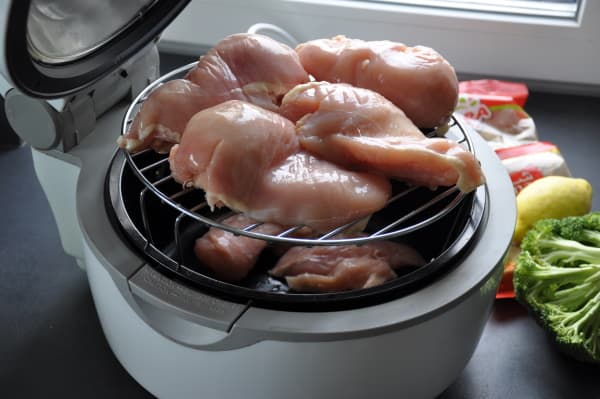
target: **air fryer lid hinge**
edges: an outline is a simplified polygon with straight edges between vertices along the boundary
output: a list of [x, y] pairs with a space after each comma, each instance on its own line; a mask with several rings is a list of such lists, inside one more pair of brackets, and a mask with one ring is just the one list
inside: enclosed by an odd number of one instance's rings
[[42, 151], [55, 150], [67, 152], [76, 146], [95, 129], [97, 120], [106, 112], [122, 100], [130, 101], [140, 91], [158, 76], [159, 56], [155, 45], [153, 42], [136, 56], [124, 64], [117, 70], [102, 79], [92, 86], [78, 93], [51, 103], [25, 95], [16, 89], [10, 90], [6, 97], [5, 106], [8, 119], [14, 131], [25, 141], [37, 149]]

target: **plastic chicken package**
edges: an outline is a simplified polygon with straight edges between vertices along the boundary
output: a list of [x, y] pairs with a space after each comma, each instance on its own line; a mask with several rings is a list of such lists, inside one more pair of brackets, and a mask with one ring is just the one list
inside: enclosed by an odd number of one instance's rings
[[494, 148], [510, 147], [538, 140], [536, 128], [534, 121], [524, 110], [524, 106], [528, 97], [528, 90], [525, 84], [495, 80], [475, 80], [459, 82], [459, 96], [456, 111], [464, 116], [468, 124], [477, 132]]
[[[571, 176], [569, 169], [557, 146], [547, 141], [539, 141], [534, 121], [524, 109], [528, 96], [528, 90], [526, 84], [496, 80], [474, 80], [459, 82], [459, 98], [455, 112], [463, 115], [466, 122], [493, 148], [505, 167], [512, 181], [516, 196], [527, 186], [537, 180], [547, 176]], [[504, 262], [504, 273], [496, 298], [511, 298], [515, 297], [512, 281], [513, 272], [520, 249], [518, 242], [512, 242]]]
[[550, 142], [538, 141], [510, 147], [497, 148], [495, 151], [508, 172], [514, 187], [516, 195], [531, 182], [546, 176], [571, 176], [571, 174], [565, 160], [560, 153], [558, 147]]

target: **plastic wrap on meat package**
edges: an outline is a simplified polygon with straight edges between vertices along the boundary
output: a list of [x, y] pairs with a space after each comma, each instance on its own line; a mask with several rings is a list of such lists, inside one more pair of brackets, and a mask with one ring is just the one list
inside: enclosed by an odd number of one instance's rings
[[517, 194], [530, 183], [540, 178], [547, 176], [571, 176], [569, 169], [557, 146], [549, 142], [538, 141], [511, 147], [507, 147], [499, 148], [495, 150], [509, 174], [515, 190], [515, 194]]
[[475, 81], [464, 81], [459, 83], [459, 96], [456, 111], [464, 116], [468, 124], [477, 132], [494, 148], [508, 147], [539, 140], [534, 121], [523, 109], [528, 96], [528, 89], [524, 84], [494, 80], [477, 80]]

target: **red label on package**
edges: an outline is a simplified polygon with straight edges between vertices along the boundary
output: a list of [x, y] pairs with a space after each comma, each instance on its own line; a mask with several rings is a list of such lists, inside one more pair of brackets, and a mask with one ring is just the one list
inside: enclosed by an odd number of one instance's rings
[[459, 82], [459, 93], [465, 94], [480, 98], [485, 103], [489, 106], [499, 104], [515, 103], [523, 107], [528, 97], [528, 88], [524, 83], [485, 79], [483, 80], [475, 80]]
[[521, 190], [534, 181], [543, 177], [542, 172], [538, 168], [532, 167], [527, 167], [529, 168], [522, 169], [516, 172], [511, 173], [510, 176], [513, 186], [515, 190], [515, 194], [518, 194]]
[[530, 143], [512, 147], [500, 148], [495, 150], [496, 153], [501, 160], [525, 155], [543, 152], [551, 152], [558, 153], [558, 149], [553, 143], [547, 142], [537, 141], [539, 142]]
[[465, 96], [460, 96], [456, 108], [456, 110], [468, 118], [480, 120], [487, 119], [491, 117], [492, 113], [488, 106], [482, 103], [479, 98], [472, 98]]
[[486, 119], [491, 117], [491, 112], [488, 107], [482, 104], [481, 104], [479, 108], [478, 108], [474, 111], [466, 111], [464, 114], [465, 117], [473, 119]]

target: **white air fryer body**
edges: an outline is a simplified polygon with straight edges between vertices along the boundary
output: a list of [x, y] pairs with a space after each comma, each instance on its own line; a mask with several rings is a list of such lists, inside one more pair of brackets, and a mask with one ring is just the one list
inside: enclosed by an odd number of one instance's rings
[[[82, 162], [77, 189], [78, 218], [84, 239], [84, 254], [90, 286], [105, 334], [114, 352], [124, 366], [139, 383], [158, 397], [190, 398], [284, 397], [294, 398], [343, 396], [348, 398], [389, 397], [429, 398], [439, 394], [460, 374], [474, 351], [490, 312], [503, 267], [501, 262], [512, 233], [515, 211], [511, 184], [501, 164], [481, 138], [473, 137], [478, 157], [488, 178], [488, 220], [468, 255], [451, 271], [422, 289], [396, 300], [365, 308], [321, 313], [292, 312], [257, 308], [244, 308], [227, 332], [210, 326], [185, 311], [185, 302], [157, 300], [152, 292], [193, 300], [193, 290], [175, 281], [155, 280], [153, 276], [158, 273], [116, 235], [106, 213], [103, 190], [116, 133], [92, 136], [74, 154], [89, 154]], [[488, 271], [485, 278], [477, 280], [470, 271], [483, 268]], [[139, 284], [143, 281], [158, 289], [140, 293]], [[112, 122], [107, 117], [107, 127], [117, 122], [121, 111], [116, 110]], [[454, 288], [465, 285], [471, 288], [462, 291]], [[353, 332], [346, 328], [354, 322]], [[37, 157], [38, 168], [43, 158]]]
[[105, 266], [86, 248], [87, 273], [97, 309], [109, 344], [121, 363], [139, 383], [159, 398], [203, 398], [208, 399], [267, 398], [283, 397], [291, 399], [320, 398], [432, 398], [439, 394], [457, 378], [466, 365], [476, 347], [489, 314], [495, 291], [477, 289], [460, 303], [438, 316], [390, 333], [349, 340], [312, 342], [262, 341], [244, 348], [221, 351], [200, 350], [177, 342], [149, 327], [117, 288]]
[[[506, 221], [514, 211], [513, 200], [502, 192], [511, 193], [508, 179], [498, 181], [492, 192], [498, 195], [490, 200], [490, 211], [507, 215], [489, 223], [473, 251], [451, 274], [448, 279], [470, 279], [462, 270], [467, 263], [483, 263], [490, 271], [489, 276], [458, 297], [447, 287], [453, 283], [442, 279], [409, 297], [367, 308], [343, 311], [359, 320], [364, 313], [387, 315], [393, 307], [398, 312], [405, 312], [424, 295], [440, 295], [440, 304], [447, 300], [447, 305], [436, 309], [423, 309], [418, 320], [409, 320], [387, 332], [328, 338], [322, 341], [294, 340], [293, 331], [289, 331], [290, 340], [262, 340], [249, 337], [249, 343], [228, 349], [213, 350], [228, 334], [191, 321], [165, 307], [157, 307], [134, 293], [129, 281], [148, 270], [147, 262], [130, 249], [114, 234], [103, 205], [102, 192], [110, 156], [114, 151], [114, 135], [107, 134], [100, 140], [90, 141], [89, 150], [97, 154], [93, 158], [105, 159], [94, 168], [84, 161], [77, 185], [77, 208], [83, 240], [83, 252], [88, 279], [103, 330], [112, 350], [125, 368], [143, 387], [159, 398], [195, 398], [218, 399], [248, 397], [326, 398], [331, 397], [360, 398], [370, 397], [385, 398], [432, 398], [439, 394], [457, 378], [473, 354], [490, 313], [503, 268], [501, 259], [512, 230]], [[56, 159], [34, 151], [36, 170], [46, 170], [49, 165], [56, 171]], [[258, 309], [262, 313], [277, 313], [272, 320], [305, 318], [305, 313]], [[44, 184], [61, 186], [68, 190], [73, 182], [47, 176]], [[114, 270], [119, 263], [126, 264], [132, 277], [127, 278]], [[246, 312], [237, 322], [243, 325], [246, 317], [253, 318], [252, 312]], [[172, 284], [173, 296], [182, 291]], [[66, 170], [71, 170], [70, 164], [62, 162]]]

